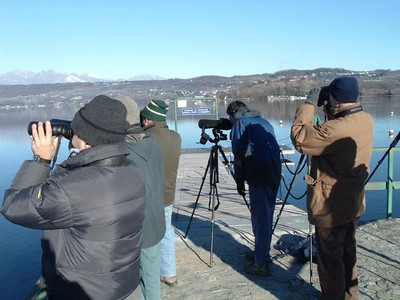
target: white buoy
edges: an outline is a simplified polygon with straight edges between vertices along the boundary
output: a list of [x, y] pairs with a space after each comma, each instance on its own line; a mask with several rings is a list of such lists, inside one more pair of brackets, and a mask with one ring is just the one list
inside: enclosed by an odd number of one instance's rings
[[279, 124], [282, 125], [283, 123], [283, 121], [281, 120], [279, 120]]
[[390, 138], [392, 136], [394, 136], [394, 130], [392, 129], [389, 130], [389, 134]]
[[394, 114], [393, 110], [392, 112], [391, 110], [390, 115], [393, 116]]

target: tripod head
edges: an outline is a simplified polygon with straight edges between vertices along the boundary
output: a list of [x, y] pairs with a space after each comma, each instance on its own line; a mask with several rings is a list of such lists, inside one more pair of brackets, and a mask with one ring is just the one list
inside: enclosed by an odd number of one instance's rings
[[227, 134], [224, 134], [221, 129], [213, 128], [212, 131], [214, 138], [212, 138], [205, 132], [205, 128], [202, 128], [202, 131], [199, 143], [200, 143], [203, 145], [204, 145], [209, 141], [214, 144], [217, 145], [219, 141], [223, 140], [227, 140]]

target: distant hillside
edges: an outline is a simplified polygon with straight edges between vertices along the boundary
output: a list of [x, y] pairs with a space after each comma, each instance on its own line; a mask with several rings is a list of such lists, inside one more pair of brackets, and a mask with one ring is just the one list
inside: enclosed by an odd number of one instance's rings
[[289, 70], [277, 72], [271, 75], [264, 75], [263, 78], [233, 92], [229, 96], [233, 98], [248, 98], [262, 100], [272, 96], [282, 97], [295, 96], [303, 96], [307, 95], [311, 88], [315, 87], [326, 86], [335, 78], [339, 76], [353, 76], [357, 77], [359, 83], [361, 96], [372, 95], [386, 96], [395, 95], [400, 95], [400, 70], [394, 71], [386, 70], [364, 71], [353, 71], [341, 69], [333, 69], [322, 68], [313, 70]]
[[84, 82], [45, 84], [17, 85], [0, 85], [0, 104], [25, 104], [51, 101], [56, 102], [67, 102], [77, 100], [88, 101], [97, 95], [102, 94], [110, 95], [117, 94], [126, 94], [139, 101], [145, 102], [155, 98], [172, 100], [182, 96], [216, 96], [221, 99], [248, 99], [267, 100], [272, 97], [281, 98], [293, 96], [306, 96], [311, 88], [328, 85], [336, 77], [346, 75], [356, 76], [359, 82], [361, 95], [374, 95], [381, 96], [400, 95], [400, 71], [381, 70], [369, 71], [355, 71], [340, 69], [321, 68], [313, 70], [289, 70], [281, 71], [271, 74], [258, 74], [254, 75], [226, 77], [220, 76], [205, 76], [189, 79], [146, 80], [132, 81], [98, 82]]

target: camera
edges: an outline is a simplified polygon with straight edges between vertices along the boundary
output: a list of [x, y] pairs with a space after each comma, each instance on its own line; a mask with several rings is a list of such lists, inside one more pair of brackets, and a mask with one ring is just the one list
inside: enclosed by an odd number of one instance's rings
[[[73, 132], [71, 126], [71, 121], [67, 120], [56, 119], [52, 119], [50, 120], [52, 131], [52, 135], [55, 136], [62, 136], [67, 139], [69, 140], [73, 137]], [[29, 135], [32, 135], [32, 128], [31, 128], [33, 124], [38, 124], [38, 121], [33, 121], [28, 124], [27, 129]], [[45, 125], [43, 128], [44, 128], [45, 131]]]
[[328, 102], [330, 97], [329, 86], [323, 86], [320, 91], [317, 103], [317, 106], [320, 107], [324, 105], [326, 101], [327, 102]]

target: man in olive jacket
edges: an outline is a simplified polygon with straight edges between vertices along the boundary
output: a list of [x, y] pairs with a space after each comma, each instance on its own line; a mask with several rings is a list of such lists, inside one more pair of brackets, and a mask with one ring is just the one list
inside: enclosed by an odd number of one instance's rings
[[161, 281], [169, 286], [173, 286], [177, 284], [176, 271], [175, 242], [175, 234], [173, 225], [171, 223], [173, 205], [175, 198], [176, 181], [181, 150], [181, 136], [176, 132], [169, 129], [166, 121], [166, 117], [168, 109], [168, 105], [163, 100], [151, 100], [141, 112], [142, 122], [146, 133], [155, 138], [160, 146], [164, 158], [165, 170], [164, 195], [164, 207], [166, 227], [165, 234], [161, 242]]
[[313, 125], [313, 119], [315, 112], [315, 106], [311, 103], [306, 103], [298, 107], [294, 119], [291, 130], [291, 138], [294, 146], [299, 152], [312, 156], [309, 173], [305, 178], [307, 185], [307, 202], [308, 216], [310, 223], [315, 225], [318, 261], [318, 270], [321, 288], [325, 299], [358, 299], [359, 295], [357, 278], [355, 233], [359, 217], [365, 212], [365, 196], [364, 187], [368, 174], [373, 142], [373, 119], [361, 106], [357, 100], [359, 95], [358, 83], [355, 77], [338, 77], [330, 85], [322, 88], [318, 99], [318, 106], [323, 105], [329, 120], [320, 125]]
[[71, 124], [73, 134], [71, 142], [76, 154], [60, 164], [50, 173], [50, 162], [56, 153], [59, 137], [52, 139], [52, 128], [49, 121], [32, 126], [32, 150], [36, 156], [36, 160], [28, 160], [23, 163], [10, 186], [5, 192], [4, 202], [0, 212], [11, 222], [30, 228], [43, 229], [42, 246], [42, 273], [44, 277], [49, 299], [119, 299], [132, 298], [139, 285], [140, 269], [141, 230], [145, 209], [145, 190], [143, 173], [127, 157], [129, 150], [124, 140], [128, 126], [125, 107], [117, 100], [102, 95], [96, 97], [76, 113]]

